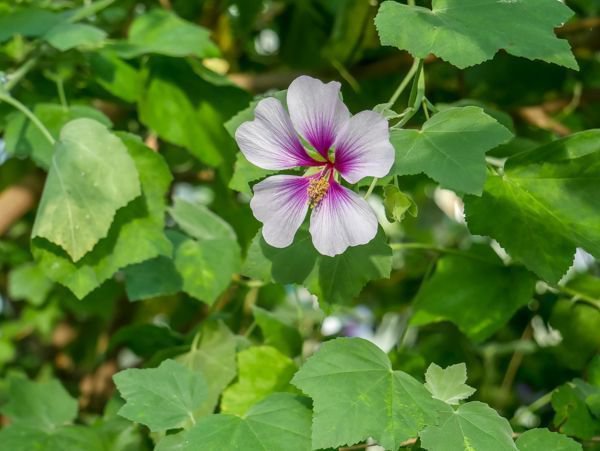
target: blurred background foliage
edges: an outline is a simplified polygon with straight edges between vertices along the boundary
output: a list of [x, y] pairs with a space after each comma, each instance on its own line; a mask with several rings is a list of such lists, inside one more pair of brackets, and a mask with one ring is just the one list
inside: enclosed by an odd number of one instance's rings
[[[290, 357], [307, 356], [322, 340], [341, 335], [369, 337], [389, 352], [394, 366], [420, 378], [431, 361], [443, 366], [466, 361], [471, 385], [479, 389], [475, 397], [495, 407], [518, 428], [553, 424], [554, 414], [547, 393], [576, 377], [600, 384], [600, 272], [596, 260], [580, 251], [561, 291], [491, 264], [473, 264], [469, 259], [436, 251], [436, 247], [489, 251], [489, 240], [470, 236], [463, 221], [461, 200], [452, 192], [439, 189], [427, 176], [401, 177], [400, 189], [411, 194], [419, 208], [419, 215], [384, 227], [393, 242], [430, 243], [431, 249], [395, 249], [391, 279], [372, 282], [355, 298], [348, 298], [343, 305], [319, 305], [304, 288], [254, 282], [238, 275], [212, 305], [203, 304], [184, 292], [131, 303], [126, 292], [127, 273], [120, 272], [79, 301], [67, 288], [49, 281], [30, 255], [30, 237], [36, 207], [49, 159], [41, 136], [5, 103], [0, 103], [0, 130], [3, 134], [0, 167], [0, 375], [22, 373], [42, 380], [54, 374], [78, 400], [84, 418], [110, 413], [114, 390], [110, 377], [119, 369], [133, 365], [154, 366], [166, 357], [185, 353], [198, 332], [219, 320], [248, 340], [274, 345]], [[174, 178], [169, 196], [206, 205], [234, 228], [243, 256], [260, 227], [248, 208], [248, 191], [240, 193], [229, 188], [238, 149], [223, 124], [248, 105], [254, 96], [284, 89], [301, 73], [343, 82], [343, 98], [353, 113], [387, 101], [413, 62], [409, 54], [380, 45], [373, 22], [378, 6], [377, 0], [116, 0], [88, 14], [85, 21], [101, 34], [87, 34], [82, 44], [61, 51], [60, 35], [51, 43], [39, 39], [76, 8], [90, 6], [91, 2], [70, 0], [0, 0], [0, 66], [6, 75], [19, 73], [19, 82], [11, 92], [38, 115], [53, 134], [69, 119], [90, 116], [137, 135], [164, 157]], [[556, 33], [570, 42], [581, 68], [580, 72], [499, 53], [493, 60], [462, 71], [432, 56], [425, 60], [428, 99], [435, 104], [478, 104], [518, 136], [489, 154], [498, 159], [600, 124], [600, 2], [596, 0], [568, 0], [576, 15]], [[434, 321], [410, 311], [437, 299], [453, 304], [454, 311], [439, 311]], [[180, 32], [175, 16], [202, 27]], [[425, 120], [420, 112], [408, 125], [416, 126]], [[423, 281], [431, 276], [440, 280], [423, 288]], [[7, 386], [0, 380], [0, 402]], [[140, 450], [150, 442], [139, 438]], [[515, 299], [523, 283], [525, 294]], [[406, 104], [406, 93], [398, 104]]]

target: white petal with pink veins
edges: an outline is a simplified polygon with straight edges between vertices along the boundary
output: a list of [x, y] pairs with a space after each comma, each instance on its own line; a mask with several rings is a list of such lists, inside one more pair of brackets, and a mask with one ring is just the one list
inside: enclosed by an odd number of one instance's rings
[[317, 164], [308, 155], [304, 149], [293, 127], [288, 114], [279, 100], [271, 97], [260, 101], [255, 109], [255, 119], [239, 126], [235, 134], [235, 138], [244, 156], [253, 164], [264, 169], [274, 170], [283, 169], [288, 169], [300, 166], [311, 166]]
[[249, 203], [254, 215], [263, 225], [262, 233], [265, 240], [270, 246], [281, 248], [286, 247], [292, 244], [295, 234], [305, 218], [308, 208], [308, 196], [307, 191], [310, 180], [304, 177], [285, 175], [276, 175], [267, 178], [254, 186], [254, 196]]
[[318, 252], [324, 255], [333, 256], [343, 253], [349, 247], [368, 243], [376, 236], [378, 224], [375, 214], [366, 201], [355, 193], [337, 183], [332, 183], [326, 196], [312, 212], [310, 220], [310, 231], [313, 243]]
[[326, 158], [329, 148], [333, 145], [337, 133], [340, 128], [350, 117], [350, 113], [340, 98], [340, 83], [336, 82], [324, 83], [317, 79], [307, 76], [300, 76], [291, 83], [287, 92], [287, 104], [292, 123], [297, 131], [318, 151]]
[[381, 178], [388, 174], [394, 162], [395, 152], [389, 138], [388, 122], [384, 117], [373, 111], [363, 111], [350, 118], [339, 131], [334, 144], [335, 150], [335, 167], [348, 182], [355, 183], [368, 176]]

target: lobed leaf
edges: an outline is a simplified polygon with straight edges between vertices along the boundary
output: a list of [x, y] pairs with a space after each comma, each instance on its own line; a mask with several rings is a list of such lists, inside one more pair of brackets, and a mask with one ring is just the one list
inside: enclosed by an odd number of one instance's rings
[[53, 155], [52, 162], [32, 232], [32, 238], [41, 237], [63, 248], [75, 263], [92, 250], [98, 241], [107, 235], [116, 212], [141, 194], [139, 176], [135, 165], [124, 144], [102, 124], [91, 119], [72, 120], [63, 127]]
[[554, 28], [560, 26], [572, 16], [573, 12], [561, 2], [554, 0], [433, 0], [431, 9], [418, 6], [411, 6], [392, 1], [386, 1], [381, 6], [375, 20], [381, 43], [409, 51], [415, 58], [424, 58], [431, 53], [460, 68], [476, 65], [492, 58], [502, 48], [512, 55], [549, 62], [577, 70], [578, 65], [572, 53], [568, 41], [556, 38]]

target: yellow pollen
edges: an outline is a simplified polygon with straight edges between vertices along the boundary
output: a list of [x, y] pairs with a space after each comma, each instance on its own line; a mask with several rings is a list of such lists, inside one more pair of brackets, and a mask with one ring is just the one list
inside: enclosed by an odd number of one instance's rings
[[322, 200], [326, 194], [329, 187], [329, 178], [326, 174], [324, 177], [312, 179], [310, 182], [307, 190], [309, 198], [309, 206], [312, 208], [316, 207]]

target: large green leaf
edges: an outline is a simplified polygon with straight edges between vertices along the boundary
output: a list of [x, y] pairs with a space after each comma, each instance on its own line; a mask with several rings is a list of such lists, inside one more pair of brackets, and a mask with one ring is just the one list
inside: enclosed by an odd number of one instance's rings
[[129, 30], [128, 41], [115, 45], [115, 49], [122, 57], [131, 58], [150, 53], [160, 54], [168, 56], [181, 57], [194, 55], [201, 58], [208, 57], [216, 57], [220, 54], [219, 50], [211, 40], [209, 30], [182, 19], [172, 12], [161, 9], [156, 9], [136, 17]]
[[32, 248], [34, 256], [48, 277], [68, 287], [77, 297], [82, 298], [120, 269], [130, 265], [154, 258], [160, 255], [171, 256], [173, 247], [164, 233], [165, 196], [172, 179], [169, 169], [161, 156], [144, 145], [139, 138], [126, 134], [119, 134], [137, 168], [141, 182], [143, 195], [117, 212], [107, 237], [101, 240], [90, 253], [74, 264], [65, 252], [45, 240], [37, 238], [32, 241]]
[[141, 423], [149, 427], [151, 431], [159, 431], [187, 426], [194, 423], [198, 410], [206, 400], [207, 394], [207, 384], [205, 379], [199, 372], [194, 372], [181, 364], [173, 360], [164, 360], [159, 367], [150, 369], [130, 369], [119, 372], [113, 378], [121, 396], [125, 399], [126, 403], [119, 411], [119, 415], [136, 422]]
[[38, 37], [43, 35], [56, 25], [64, 21], [64, 16], [43, 9], [30, 7], [17, 10], [13, 12], [3, 12], [0, 16], [0, 42], [6, 41], [18, 35], [29, 37]]
[[392, 131], [390, 139], [396, 151], [396, 158], [391, 174], [402, 175], [424, 173], [440, 183], [442, 187], [465, 193], [480, 194], [486, 179], [485, 153], [495, 147], [505, 142], [512, 137], [512, 133], [479, 107], [468, 106], [448, 108], [436, 114], [424, 124], [421, 130], [403, 129]]
[[462, 405], [455, 410], [448, 408], [440, 415], [435, 425], [430, 425], [419, 434], [421, 439], [421, 446], [428, 451], [462, 450], [466, 451], [475, 450], [514, 451], [518, 450], [512, 439], [512, 430], [507, 420], [499, 416], [497, 412], [482, 402], [473, 401]]
[[560, 343], [552, 349], [561, 364], [574, 370], [583, 370], [587, 365], [600, 351], [600, 309], [596, 306], [581, 302], [575, 302], [565, 299], [561, 299], [554, 304], [548, 323], [561, 334], [562, 338]]
[[156, 451], [195, 451], [199, 449], [206, 451], [264, 451], [268, 450], [303, 451], [310, 451], [311, 412], [302, 398], [291, 394], [279, 393], [270, 396], [250, 409], [243, 417], [226, 414], [211, 415], [200, 419], [194, 427], [166, 445], [159, 444]]
[[111, 94], [128, 102], [136, 102], [140, 97], [143, 86], [143, 80], [139, 71], [112, 52], [106, 50], [92, 53], [89, 56], [90, 67], [94, 74], [93, 82], [97, 83], [103, 88]]
[[[47, 170], [50, 166], [54, 151], [54, 147], [36, 126], [20, 112], [15, 112], [8, 117], [4, 137], [7, 152], [18, 157], [29, 157], [39, 166]], [[109, 127], [112, 125], [110, 120], [100, 111], [84, 105], [73, 105], [66, 108], [59, 104], [45, 103], [38, 103], [33, 108], [33, 112], [55, 138], [59, 139], [59, 134], [64, 125], [74, 119], [83, 118], [93, 119]]]
[[212, 166], [217, 166], [224, 162], [232, 163], [234, 159], [235, 149], [234, 142], [223, 127], [223, 122], [249, 102], [247, 94], [238, 88], [226, 85], [218, 86], [205, 80], [199, 75], [184, 61], [177, 61], [154, 57], [150, 62], [147, 82], [139, 103], [139, 112], [140, 120], [165, 140], [184, 147], [203, 162]]
[[61, 131], [60, 138], [57, 144], [32, 233], [32, 237], [41, 237], [63, 248], [75, 262], [92, 250], [98, 241], [107, 235], [116, 212], [141, 194], [138, 172], [133, 160], [121, 140], [100, 123], [91, 119], [76, 119], [65, 125]]
[[[495, 175], [488, 178], [482, 197], [466, 196], [465, 209], [468, 226], [472, 233], [491, 236], [514, 258], [551, 283], [556, 283], [571, 265], [576, 248], [581, 247], [600, 258], [600, 213], [596, 202], [600, 195], [600, 148], [597, 144], [600, 131], [595, 130], [574, 135], [511, 158], [507, 161], [503, 175]], [[595, 136], [596, 142], [590, 141]]]
[[241, 250], [234, 231], [229, 224], [203, 206], [194, 204], [178, 199], [170, 210], [170, 213], [177, 224], [194, 239], [187, 239], [177, 244], [174, 259], [175, 266], [183, 281], [183, 291], [211, 305], [221, 293], [229, 286], [233, 274], [240, 270], [241, 262]]
[[473, 340], [481, 342], [503, 327], [516, 311], [530, 301], [534, 292], [535, 279], [525, 268], [512, 266], [506, 268], [490, 249], [478, 249], [467, 256], [450, 255], [445, 256], [438, 262], [436, 270], [432, 277], [426, 280], [414, 301], [414, 314], [411, 320], [412, 324], [421, 325], [446, 320], [451, 321], [457, 325], [459, 329]]
[[433, 397], [449, 404], [459, 404], [459, 402], [471, 396], [477, 390], [465, 384], [467, 378], [466, 365], [463, 363], [449, 366], [443, 369], [433, 362], [428, 368], [425, 375], [426, 380], [425, 387], [429, 390]]
[[8, 402], [1, 407], [0, 411], [10, 419], [12, 425], [28, 427], [41, 431], [49, 432], [58, 426], [70, 423], [76, 418], [78, 408], [76, 399], [71, 397], [58, 380], [52, 380], [45, 382], [33, 382], [21, 377], [10, 377], [8, 387]]
[[44, 39], [55, 48], [61, 51], [66, 51], [78, 47], [87, 47], [98, 46], [103, 42], [107, 35], [106, 31], [93, 26], [85, 24], [62, 23], [50, 29], [45, 35]]
[[243, 415], [255, 404], [271, 393], [289, 390], [289, 382], [297, 368], [293, 361], [273, 347], [267, 346], [250, 347], [238, 353], [238, 381], [224, 391], [221, 406], [222, 412]]
[[441, 401], [435, 400], [422, 384], [407, 374], [400, 371], [393, 371], [390, 361], [384, 352], [368, 341], [357, 338], [340, 338], [323, 344], [319, 349], [301, 368], [291, 382], [313, 399], [314, 411], [312, 441], [313, 448], [335, 448], [360, 442], [372, 437], [386, 449], [397, 449], [404, 440], [415, 437], [425, 425], [434, 423], [439, 409], [452, 409]]
[[[63, 451], [67, 450], [72, 451], [106, 451], [107, 449], [103, 441], [103, 437], [92, 428], [75, 425], [55, 427], [52, 430], [44, 431], [32, 426], [13, 425], [0, 430], [0, 451]], [[118, 451], [117, 447], [114, 451]]]
[[537, 59], [575, 69], [579, 68], [567, 41], [558, 39], [554, 34], [554, 28], [560, 26], [574, 13], [560, 1], [552, 0], [433, 0], [431, 9], [388, 1], [382, 4], [375, 20], [382, 44], [394, 46], [408, 51], [415, 57], [424, 58], [431, 53], [460, 68], [476, 65], [492, 58], [501, 48], [514, 55], [532, 59]]
[[255, 321], [262, 331], [263, 339], [264, 344], [272, 346], [289, 356], [294, 357], [300, 354], [302, 349], [302, 338], [298, 329], [292, 325], [285, 322], [272, 313], [255, 305], [252, 310]]
[[242, 274], [267, 282], [272, 281], [283, 284], [295, 283], [304, 285], [324, 303], [349, 303], [369, 281], [389, 277], [392, 259], [391, 252], [383, 233], [379, 232], [375, 239], [367, 244], [350, 248], [342, 254], [334, 257], [321, 256], [313, 247], [309, 233], [300, 229], [293, 243], [287, 248], [275, 248], [268, 245], [259, 232], [250, 245], [245, 263], [242, 269]]
[[548, 429], [531, 429], [520, 435], [516, 441], [516, 444], [519, 451], [536, 451], [541, 450], [564, 451], [581, 451], [583, 447], [579, 443], [559, 433], [549, 431]]
[[600, 388], [588, 384], [576, 378], [574, 381], [564, 384], [555, 390], [552, 394], [552, 406], [555, 410], [554, 423], [558, 431], [564, 434], [582, 439], [589, 439], [600, 433], [600, 419], [594, 415], [590, 407], [586, 402], [588, 397], [591, 395], [600, 393]]
[[23, 299], [34, 305], [40, 306], [46, 299], [53, 286], [53, 282], [47, 278], [39, 266], [33, 263], [26, 263], [10, 271], [8, 278], [8, 290], [9, 296], [13, 299]]
[[208, 388], [207, 399], [197, 412], [197, 416], [207, 415], [213, 412], [218, 402], [219, 397], [235, 376], [237, 372], [236, 365], [236, 353], [237, 341], [235, 335], [221, 322], [205, 325], [202, 330], [202, 335], [198, 343], [189, 352], [178, 357], [177, 360], [194, 371], [202, 374], [207, 382]]

